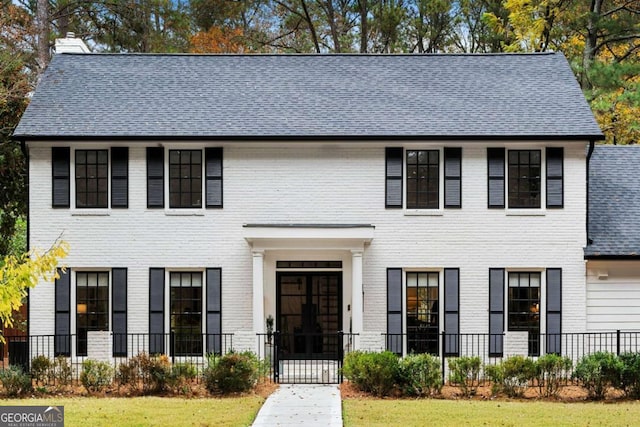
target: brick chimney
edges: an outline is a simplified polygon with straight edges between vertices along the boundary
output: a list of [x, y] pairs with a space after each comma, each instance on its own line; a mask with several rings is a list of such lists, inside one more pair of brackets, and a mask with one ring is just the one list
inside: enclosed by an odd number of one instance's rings
[[65, 38], [60, 38], [55, 40], [55, 54], [64, 53], [92, 53], [87, 46], [80, 38], [76, 38], [74, 32], [68, 32]]

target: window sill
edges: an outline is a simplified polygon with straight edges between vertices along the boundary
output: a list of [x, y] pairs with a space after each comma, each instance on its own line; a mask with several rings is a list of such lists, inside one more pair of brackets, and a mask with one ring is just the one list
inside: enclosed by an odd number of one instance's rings
[[165, 210], [165, 215], [168, 216], [204, 216], [206, 212], [202, 209], [173, 209], [171, 210]]
[[74, 209], [71, 211], [71, 215], [74, 216], [109, 216], [111, 212], [109, 209], [105, 208], [103, 209]]
[[443, 210], [441, 209], [434, 209], [430, 210], [426, 209], [424, 210], [414, 209], [410, 209], [412, 210], [405, 209], [404, 211], [404, 215], [407, 216], [443, 216], [444, 214]]
[[506, 211], [506, 215], [509, 216], [545, 216], [546, 214], [546, 210], [544, 209], [507, 209]]

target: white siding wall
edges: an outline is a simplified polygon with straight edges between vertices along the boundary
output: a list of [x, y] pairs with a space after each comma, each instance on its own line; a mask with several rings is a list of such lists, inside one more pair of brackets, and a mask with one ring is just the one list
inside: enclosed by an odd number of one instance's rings
[[589, 331], [604, 331], [609, 332], [617, 330], [628, 331], [640, 331], [640, 261], [588, 261], [587, 266], [587, 326]]
[[[373, 343], [377, 334], [386, 331], [386, 267], [433, 268], [460, 267], [460, 332], [488, 332], [488, 268], [540, 269], [558, 267], [563, 269], [563, 331], [581, 331], [585, 330], [585, 273], [582, 250], [585, 240], [585, 143], [565, 143], [565, 205], [563, 209], [543, 210], [544, 215], [510, 215], [506, 210], [487, 210], [487, 146], [505, 146], [501, 143], [490, 144], [473, 142], [448, 145], [463, 146], [462, 175], [462, 209], [443, 210], [440, 215], [407, 215], [400, 209], [385, 209], [385, 144], [295, 144], [284, 146], [238, 143], [224, 144], [224, 209], [203, 210], [200, 215], [173, 215], [164, 210], [151, 210], [146, 208], [146, 164], [144, 142], [129, 143], [129, 209], [108, 210], [109, 215], [88, 215], [80, 209], [51, 209], [51, 145], [30, 143], [30, 242], [32, 247], [48, 247], [59, 235], [71, 245], [71, 253], [64, 263], [75, 268], [128, 267], [128, 325], [131, 332], [148, 332], [148, 267], [189, 268], [222, 267], [222, 312], [223, 332], [251, 331], [252, 260], [249, 245], [242, 237], [244, 223], [351, 223], [375, 225], [375, 238], [364, 254], [364, 327]], [[32, 334], [54, 333], [54, 291], [52, 283], [41, 283], [31, 292], [30, 329]], [[344, 304], [350, 304], [350, 254], [344, 253], [346, 286]], [[276, 310], [268, 306], [273, 300], [273, 278], [266, 277], [265, 315]], [[505, 145], [511, 148], [544, 148], [541, 143]], [[440, 148], [442, 144], [406, 144], [413, 148]], [[186, 144], [173, 147], [199, 148], [203, 145]], [[264, 274], [273, 274], [273, 267], [266, 265]], [[276, 261], [267, 254], [266, 263]]]

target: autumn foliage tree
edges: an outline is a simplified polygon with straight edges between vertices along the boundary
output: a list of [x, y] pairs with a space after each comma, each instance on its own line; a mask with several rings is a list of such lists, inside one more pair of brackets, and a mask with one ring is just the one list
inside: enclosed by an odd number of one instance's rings
[[224, 28], [213, 26], [207, 31], [201, 31], [192, 36], [190, 41], [191, 45], [191, 52], [196, 53], [240, 53], [244, 52], [243, 33], [240, 28]]
[[[68, 245], [61, 241], [56, 241], [53, 246], [44, 252], [35, 249], [25, 254], [19, 256], [11, 255], [5, 257], [0, 263], [0, 320], [4, 327], [13, 327], [13, 314], [19, 309], [27, 295], [28, 289], [36, 286], [40, 280], [51, 281], [58, 277], [57, 268], [61, 259], [68, 255]], [[0, 341], [4, 341], [4, 337], [0, 336]]]

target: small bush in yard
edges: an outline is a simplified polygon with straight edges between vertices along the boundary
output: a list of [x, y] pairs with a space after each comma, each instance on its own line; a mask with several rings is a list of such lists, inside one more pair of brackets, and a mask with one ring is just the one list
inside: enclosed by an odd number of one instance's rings
[[35, 380], [36, 384], [44, 384], [48, 380], [49, 372], [52, 366], [51, 360], [47, 357], [43, 355], [40, 355], [33, 358], [31, 362], [31, 377]]
[[459, 386], [462, 392], [463, 396], [468, 397], [475, 395], [479, 384], [480, 373], [482, 365], [481, 359], [477, 356], [473, 357], [463, 356], [464, 357], [452, 358], [448, 360], [450, 374], [449, 377], [449, 381], [453, 384]]
[[142, 386], [142, 376], [140, 359], [145, 356], [139, 354], [131, 358], [126, 362], [120, 364], [117, 370], [116, 377], [119, 385], [129, 386], [132, 392], [140, 391]]
[[516, 355], [507, 358], [497, 365], [489, 365], [485, 366], [485, 372], [492, 381], [493, 385], [492, 390], [494, 394], [501, 391], [510, 397], [519, 397], [523, 395], [536, 373], [535, 368], [535, 362], [528, 358]]
[[59, 356], [55, 358], [53, 364], [51, 374], [57, 386], [65, 386], [71, 384], [72, 380], [72, 368], [69, 362], [65, 356]]
[[399, 361], [399, 381], [404, 393], [413, 396], [429, 396], [440, 392], [442, 385], [442, 376], [439, 359], [429, 354], [411, 354]]
[[143, 388], [145, 392], [160, 392], [165, 390], [168, 388], [171, 377], [171, 364], [167, 355], [149, 356], [144, 353], [140, 355], [140, 370], [143, 381]]
[[32, 390], [32, 383], [30, 375], [24, 372], [20, 366], [11, 365], [7, 368], [0, 370], [0, 381], [5, 389], [6, 394], [11, 397], [19, 396]]
[[563, 381], [569, 376], [572, 368], [572, 363], [571, 359], [555, 354], [547, 354], [538, 358], [535, 367], [540, 396], [549, 397], [557, 397], [559, 391]]
[[623, 364], [620, 359], [615, 354], [604, 352], [597, 352], [583, 357], [576, 365], [573, 376], [581, 381], [582, 385], [586, 388], [590, 398], [598, 400], [604, 398], [607, 388], [611, 386], [617, 388], [620, 384], [620, 380]]
[[389, 394], [393, 389], [399, 376], [399, 363], [398, 358], [394, 353], [387, 351], [378, 353], [354, 351], [348, 354], [345, 358], [343, 366], [343, 373], [347, 379], [353, 383], [360, 390], [371, 393], [378, 396], [384, 396]]
[[640, 398], [640, 353], [624, 353], [619, 356], [622, 363], [621, 384], [626, 396], [634, 398]]
[[169, 376], [169, 385], [175, 392], [184, 393], [188, 393], [190, 389], [189, 384], [191, 381], [197, 377], [198, 373], [197, 367], [191, 363], [185, 362], [175, 363], [171, 368], [171, 372]]
[[92, 393], [95, 392], [101, 392], [111, 385], [113, 377], [113, 369], [110, 363], [88, 359], [82, 363], [82, 371], [80, 377], [81, 382], [88, 392]]
[[210, 363], [203, 372], [203, 378], [206, 388], [211, 392], [220, 392], [224, 394], [235, 392], [244, 392], [249, 390], [256, 385], [259, 374], [259, 361], [255, 354], [248, 352], [238, 353], [232, 352], [218, 358], [214, 357], [209, 358]]

